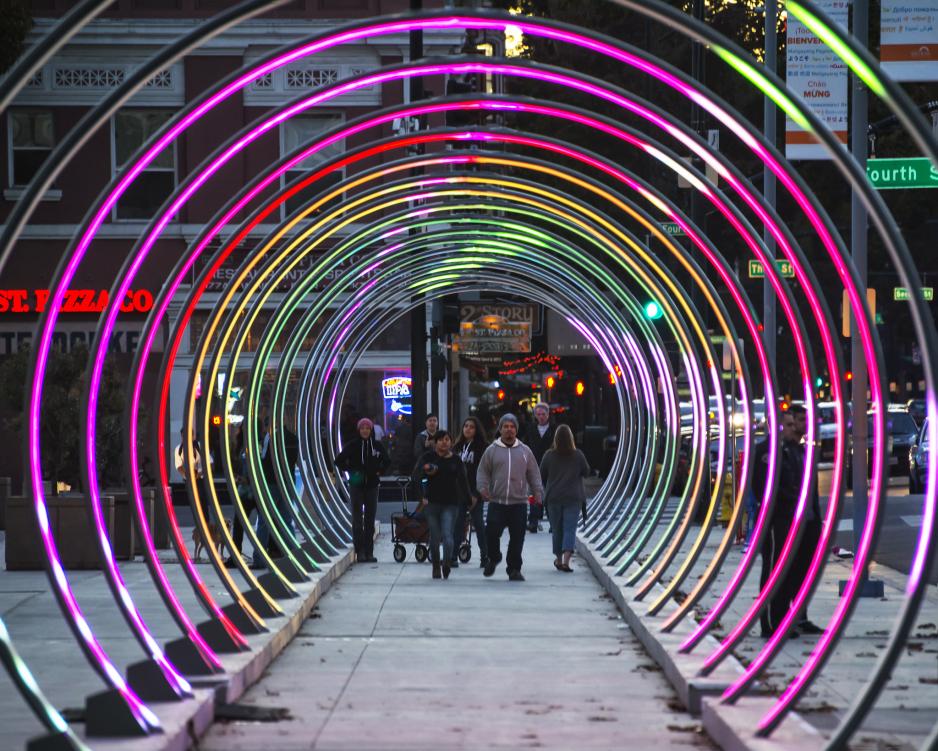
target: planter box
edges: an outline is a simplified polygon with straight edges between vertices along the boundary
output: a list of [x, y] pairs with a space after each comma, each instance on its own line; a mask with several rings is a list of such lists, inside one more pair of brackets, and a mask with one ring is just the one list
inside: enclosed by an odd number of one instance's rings
[[114, 511], [112, 531], [109, 535], [114, 555], [117, 560], [130, 560], [134, 558], [133, 510], [131, 506], [130, 493], [123, 489], [114, 488], [105, 490], [106, 494], [114, 498]]
[[[50, 527], [55, 538], [62, 564], [65, 569], [100, 569], [100, 561], [84, 497], [78, 493], [47, 497]], [[40, 570], [44, 568], [44, 553], [35, 518], [32, 499], [24, 497], [12, 497], [7, 500], [6, 515], [7, 530], [5, 550], [7, 570]], [[110, 533], [114, 528], [114, 500], [112, 496], [102, 496], [101, 500], [105, 523]]]

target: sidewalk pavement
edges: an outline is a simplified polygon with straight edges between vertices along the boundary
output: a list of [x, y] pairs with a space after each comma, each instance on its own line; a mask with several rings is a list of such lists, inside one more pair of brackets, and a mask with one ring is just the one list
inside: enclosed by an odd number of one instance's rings
[[273, 724], [249, 722], [217, 723], [199, 744], [206, 751], [321, 749], [448, 749], [455, 748], [662, 749], [714, 748], [695, 720], [685, 713], [659, 667], [652, 662], [585, 564], [570, 575], [553, 568], [549, 534], [527, 535], [524, 551], [526, 582], [508, 582], [503, 563], [492, 578], [483, 578], [474, 547], [472, 560], [452, 572], [449, 580], [432, 580], [430, 563], [416, 564], [411, 545], [405, 563], [394, 563], [386, 534], [375, 549], [379, 564], [357, 564], [326, 594], [293, 643], [241, 700], [242, 704], [286, 710], [289, 718]]
[[[258, 679], [277, 654], [285, 648], [322, 595], [351, 563], [351, 552], [334, 557], [309, 583], [297, 585], [300, 597], [279, 601], [287, 616], [267, 619], [269, 633], [247, 636], [252, 651], [233, 655], [219, 655], [226, 671], [223, 683], [196, 689], [194, 698], [184, 702], [151, 704], [162, 724], [165, 732], [142, 739], [88, 739], [92, 748], [124, 751], [158, 751], [196, 747], [198, 736], [211, 724], [217, 704], [236, 701], [248, 686]], [[105, 686], [85, 661], [52, 596], [45, 572], [0, 571], [0, 613], [17, 647], [49, 700], [59, 709], [84, 710], [86, 696], [103, 691]], [[120, 671], [125, 672], [127, 666], [145, 658], [118, 611], [100, 571], [68, 571], [78, 601], [97, 638]], [[121, 573], [149, 628], [161, 645], [180, 636], [180, 632], [162, 604], [142, 560], [119, 563]], [[28, 740], [44, 734], [44, 730], [32, 714], [4, 670], [0, 669], [0, 750], [24, 749]], [[193, 620], [198, 622], [206, 618], [171, 551], [160, 551], [171, 583]], [[211, 565], [204, 562], [197, 568], [222, 606], [229, 601]], [[0, 532], [0, 561], [4, 556], [5, 533]], [[83, 735], [84, 726], [80, 722], [72, 725], [79, 735]], [[183, 528], [184, 539], [190, 539], [191, 530]]]
[[[719, 703], [718, 692], [762, 647], [758, 623], [710, 681], [697, 679], [697, 670], [716, 642], [709, 637], [689, 655], [679, 655], [676, 649], [693, 624], [684, 621], [673, 634], [662, 634], [659, 626], [677, 606], [668, 604], [655, 618], [646, 616], [647, 607], [662, 590], [659, 586], [641, 602], [634, 601], [634, 589], [624, 587], [624, 577], [612, 577], [614, 569], [603, 565], [594, 548], [581, 539], [577, 546], [645, 644], [686, 702], [690, 701], [695, 712], [703, 695], [703, 722], [707, 732], [725, 748], [797, 748], [801, 751], [824, 747], [824, 740], [838, 723], [880, 655], [901, 604], [906, 576], [882, 565], [872, 565], [871, 578], [884, 580], [885, 598], [861, 600], [836, 651], [796, 708], [797, 712], [784, 721], [769, 740], [757, 739], [752, 735], [757, 723], [802, 665], [818, 638], [802, 635], [788, 641], [761, 679], [757, 694], [744, 697], [733, 707]], [[930, 586], [904, 656], [854, 740], [855, 748], [906, 751], [919, 749], [938, 718], [938, 588]], [[838, 581], [848, 578], [851, 562], [832, 558], [825, 569], [823, 580], [808, 607], [809, 618], [823, 628], [833, 613], [838, 599]], [[720, 618], [717, 639], [726, 635], [758, 594], [758, 563], [727, 612]], [[741, 557], [741, 546], [734, 547], [712, 587], [697, 608], [701, 612], [713, 605]], [[716, 529], [698, 564], [678, 592], [688, 592], [709, 561], [724, 530]], [[694, 527], [687, 540], [695, 538], [698, 527]]]

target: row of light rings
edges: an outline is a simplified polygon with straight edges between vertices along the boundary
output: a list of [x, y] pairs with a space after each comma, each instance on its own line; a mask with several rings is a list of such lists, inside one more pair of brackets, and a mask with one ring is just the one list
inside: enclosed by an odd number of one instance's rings
[[[924, 536], [924, 534], [922, 539], [926, 542], [926, 546], [923, 547], [920, 543], [919, 550], [919, 555], [917, 559], [920, 563], [924, 557], [923, 551], [927, 552], [927, 543], [929, 542], [930, 538], [926, 536]], [[926, 498], [927, 504], [927, 508], [931, 509], [929, 505], [928, 507], [928, 502], [934, 499], [932, 499]], [[933, 521], [933, 516], [930, 517], [926, 516], [927, 520], [929, 521]], [[913, 584], [917, 584], [917, 580], [912, 579], [914, 580], [913, 581], [909, 583]], [[910, 590], [915, 590], [915, 587], [910, 587]], [[660, 12], [665, 12], [660, 9], [656, 9]], [[916, 570], [920, 572], [920, 567]], [[931, 525], [925, 525], [930, 528]], [[887, 229], [891, 229], [888, 226]], [[875, 524], [873, 526], [875, 529]]]

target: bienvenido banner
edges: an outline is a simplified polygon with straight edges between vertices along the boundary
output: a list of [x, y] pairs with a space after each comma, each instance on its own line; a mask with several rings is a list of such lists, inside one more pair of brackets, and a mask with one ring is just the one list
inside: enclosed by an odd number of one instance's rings
[[881, 36], [880, 57], [883, 70], [897, 81], [938, 81], [938, 0], [908, 0], [901, 2], [894, 0], [881, 0]]
[[[789, 15], [787, 23], [787, 83], [793, 94], [807, 104], [844, 145], [848, 140], [848, 75], [846, 66], [811, 30]], [[798, 127], [791, 119], [786, 119], [786, 156], [790, 159], [828, 159], [827, 153], [811, 134]], [[848, 28], [848, 0], [819, 0], [814, 4], [827, 13], [832, 20], [844, 29]]]

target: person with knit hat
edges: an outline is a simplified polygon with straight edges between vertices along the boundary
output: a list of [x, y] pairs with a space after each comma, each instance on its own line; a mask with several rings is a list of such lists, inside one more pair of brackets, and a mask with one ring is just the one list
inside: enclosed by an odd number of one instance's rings
[[361, 418], [357, 424], [358, 436], [347, 442], [335, 460], [335, 465], [340, 471], [348, 473], [348, 488], [352, 506], [353, 538], [357, 561], [361, 563], [373, 563], [378, 561], [373, 554], [374, 526], [377, 506], [378, 490], [381, 475], [388, 467], [390, 463], [387, 453], [382, 443], [374, 438], [374, 424], [369, 418]]
[[505, 413], [498, 423], [498, 439], [486, 449], [479, 464], [476, 479], [477, 488], [483, 499], [489, 502], [486, 530], [489, 559], [483, 572], [486, 577], [492, 576], [501, 558], [500, 539], [506, 526], [510, 532], [507, 554], [507, 573], [510, 581], [525, 581], [522, 572], [522, 552], [526, 528], [528, 496], [533, 495], [537, 503], [542, 502], [543, 490], [538, 464], [530, 448], [517, 439], [518, 421], [512, 413]]

